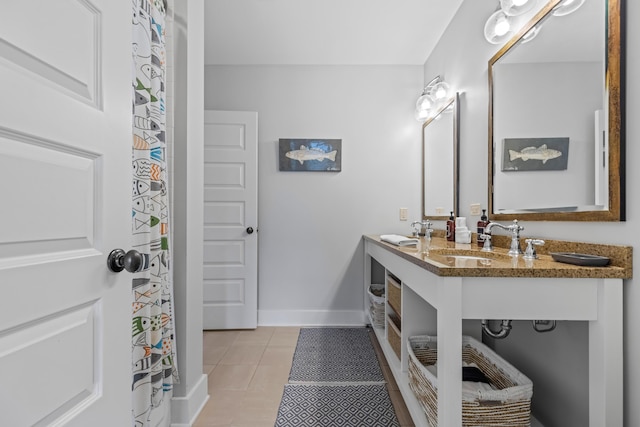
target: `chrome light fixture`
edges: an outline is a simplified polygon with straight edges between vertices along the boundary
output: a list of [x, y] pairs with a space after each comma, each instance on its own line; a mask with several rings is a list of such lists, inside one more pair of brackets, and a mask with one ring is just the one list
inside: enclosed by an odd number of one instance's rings
[[501, 44], [510, 38], [513, 33], [509, 17], [500, 9], [493, 13], [486, 22], [484, 28], [484, 35], [487, 41], [493, 44]]
[[586, 0], [564, 0], [555, 7], [552, 13], [555, 16], [564, 16], [574, 12], [584, 4]]
[[537, 25], [532, 28], [525, 34], [523, 35], [521, 43], [525, 43], [529, 42], [535, 38], [538, 34], [540, 30], [540, 27], [541, 26]]
[[533, 9], [537, 3], [536, 0], [499, 0], [499, 7], [487, 20], [484, 27], [484, 34], [487, 41], [493, 44], [501, 44], [507, 41], [514, 33], [516, 28], [522, 19], [517, 17], [525, 14]]
[[420, 96], [416, 102], [416, 109], [414, 113], [416, 120], [423, 122], [430, 118], [440, 105], [443, 102], [450, 98], [450, 86], [439, 76], [435, 76], [424, 88]]
[[529, 11], [533, 8], [535, 4], [535, 0], [500, 0], [500, 6], [502, 11], [508, 16], [516, 16], [521, 15]]

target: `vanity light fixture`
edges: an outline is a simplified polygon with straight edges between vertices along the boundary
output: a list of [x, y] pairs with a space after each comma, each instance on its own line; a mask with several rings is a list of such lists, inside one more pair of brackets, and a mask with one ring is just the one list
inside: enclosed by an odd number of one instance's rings
[[531, 10], [534, 6], [536, 2], [535, 0], [500, 0], [500, 6], [505, 15], [510, 16], [516, 16], [521, 15]]
[[499, 44], [503, 43], [510, 38], [513, 33], [511, 29], [511, 23], [509, 18], [502, 9], [499, 9], [490, 16], [486, 22], [484, 28], [484, 35], [487, 41], [493, 44]]
[[540, 31], [541, 26], [537, 25], [532, 28], [524, 35], [523, 35], [521, 43], [525, 43], [529, 42], [535, 38], [538, 34]]
[[438, 75], [429, 82], [424, 88], [419, 98], [417, 99], [416, 104], [415, 116], [416, 120], [423, 122], [431, 117], [432, 113], [436, 111], [441, 103], [450, 98], [450, 86]]
[[[514, 33], [515, 27], [517, 27], [522, 19], [518, 17], [531, 11], [536, 6], [537, 0], [499, 0], [499, 7], [488, 19], [485, 24], [484, 30], [484, 34], [487, 41], [493, 44], [501, 44], [507, 41]], [[583, 0], [567, 0], [570, 1], [585, 1]]]
[[555, 7], [552, 13], [555, 16], [564, 16], [574, 12], [584, 4], [586, 0], [564, 0], [559, 4]]

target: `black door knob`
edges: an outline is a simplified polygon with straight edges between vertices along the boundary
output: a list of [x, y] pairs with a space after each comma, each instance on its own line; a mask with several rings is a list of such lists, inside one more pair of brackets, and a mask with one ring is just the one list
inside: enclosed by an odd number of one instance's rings
[[254, 231], [255, 230], [251, 227], [247, 227], [246, 231], [248, 235], [249, 234], [252, 234]]
[[124, 269], [132, 273], [142, 271], [144, 262], [143, 255], [139, 252], [133, 249], [125, 253], [123, 249], [115, 249], [110, 252], [107, 261], [107, 265], [110, 271], [115, 272], [120, 272]]

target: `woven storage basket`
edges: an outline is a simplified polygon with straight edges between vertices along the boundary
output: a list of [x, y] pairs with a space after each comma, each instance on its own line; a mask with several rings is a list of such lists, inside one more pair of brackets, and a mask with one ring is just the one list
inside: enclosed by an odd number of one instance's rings
[[[374, 328], [383, 328], [385, 324], [385, 299], [384, 290], [385, 288], [383, 284], [371, 284], [367, 292], [369, 299], [369, 315], [371, 323]], [[381, 296], [376, 296], [373, 292], [377, 294], [381, 294]]]
[[388, 302], [392, 309], [401, 317], [402, 306], [401, 308], [401, 287], [400, 282], [395, 280], [392, 276], [389, 275], [387, 281], [387, 294]]
[[[467, 363], [475, 363], [497, 389], [494, 391], [462, 392], [462, 425], [466, 427], [478, 426], [487, 427], [530, 427], [530, 404], [533, 391], [533, 386], [531, 381], [488, 347], [469, 336], [462, 336], [462, 360]], [[437, 338], [432, 336], [415, 336], [408, 339], [409, 361], [409, 385], [425, 412], [430, 425], [437, 426], [437, 378], [424, 366], [433, 365], [437, 362]]]
[[400, 360], [401, 354], [401, 320], [398, 316], [394, 314], [387, 315], [387, 340], [397, 356]]

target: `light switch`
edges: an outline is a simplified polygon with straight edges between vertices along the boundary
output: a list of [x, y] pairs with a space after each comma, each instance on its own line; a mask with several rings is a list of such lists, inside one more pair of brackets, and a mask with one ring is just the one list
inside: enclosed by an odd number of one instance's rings
[[408, 215], [408, 208], [400, 208], [399, 212], [400, 220], [403, 221], [407, 221]]

